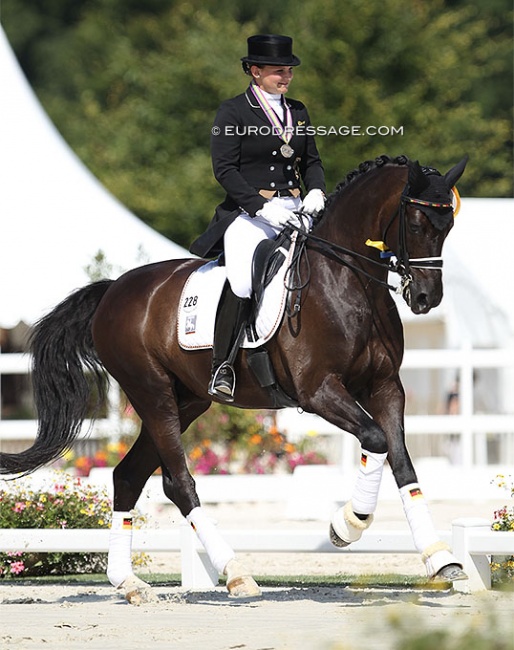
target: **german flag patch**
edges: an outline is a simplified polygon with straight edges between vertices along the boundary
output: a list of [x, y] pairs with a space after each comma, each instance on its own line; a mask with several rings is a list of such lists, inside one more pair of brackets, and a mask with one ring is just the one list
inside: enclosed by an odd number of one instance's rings
[[366, 467], [367, 463], [367, 459], [368, 457], [366, 454], [362, 453], [361, 456], [361, 465], [364, 467]]
[[423, 494], [420, 488], [418, 487], [417, 487], [409, 490], [410, 497], [413, 499], [419, 498], [423, 498]]
[[122, 529], [127, 530], [132, 528], [132, 518], [130, 517], [125, 517], [127, 518], [123, 518], [122, 525]]

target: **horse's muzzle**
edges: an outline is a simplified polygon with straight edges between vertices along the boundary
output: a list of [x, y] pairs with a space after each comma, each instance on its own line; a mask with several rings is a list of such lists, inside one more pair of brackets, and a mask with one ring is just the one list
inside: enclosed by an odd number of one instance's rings
[[439, 287], [435, 287], [430, 290], [426, 287], [417, 287], [415, 282], [410, 284], [404, 289], [403, 296], [406, 302], [414, 314], [426, 314], [433, 308], [438, 306], [442, 299], [442, 283], [439, 283]]

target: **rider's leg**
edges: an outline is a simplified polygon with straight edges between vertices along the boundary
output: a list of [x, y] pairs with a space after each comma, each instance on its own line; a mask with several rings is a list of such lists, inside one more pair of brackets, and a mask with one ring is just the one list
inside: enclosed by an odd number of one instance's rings
[[228, 402], [233, 401], [235, 378], [233, 367], [228, 358], [239, 336], [249, 314], [252, 289], [252, 263], [254, 251], [262, 240], [277, 237], [277, 231], [261, 219], [251, 217], [243, 212], [228, 228], [224, 236], [224, 251], [227, 280], [216, 318], [213, 349], [212, 375], [208, 392]]
[[234, 294], [227, 282], [226, 282], [217, 312], [214, 334], [212, 369], [212, 376], [208, 391], [210, 395], [215, 395], [228, 402], [233, 401], [235, 385], [235, 375], [233, 367], [233, 361], [230, 357], [233, 349], [243, 335], [243, 329], [248, 318], [251, 306], [250, 298], [240, 298]]
[[[266, 239], [275, 239], [281, 230], [260, 217], [251, 217], [243, 211], [227, 229], [224, 236], [224, 250], [226, 274], [229, 286], [222, 301], [217, 315], [214, 336], [212, 374], [208, 392], [226, 401], [233, 401], [235, 377], [232, 361], [227, 363], [229, 356], [241, 333], [249, 314], [252, 291], [252, 277], [253, 255], [260, 242]], [[299, 209], [300, 198], [273, 199], [288, 209]]]

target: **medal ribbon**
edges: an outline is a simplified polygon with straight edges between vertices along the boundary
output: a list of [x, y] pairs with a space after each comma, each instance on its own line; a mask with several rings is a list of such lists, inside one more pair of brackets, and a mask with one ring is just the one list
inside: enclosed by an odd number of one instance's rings
[[291, 112], [289, 107], [284, 100], [283, 103], [286, 121], [285, 128], [284, 126], [266, 98], [259, 86], [252, 82], [250, 85], [252, 91], [259, 104], [273, 127], [273, 133], [278, 135], [287, 145], [291, 139], [293, 133]]

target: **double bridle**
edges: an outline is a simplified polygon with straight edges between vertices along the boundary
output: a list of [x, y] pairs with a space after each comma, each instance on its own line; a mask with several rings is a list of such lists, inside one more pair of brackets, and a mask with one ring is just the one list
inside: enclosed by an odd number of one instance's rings
[[289, 281], [287, 288], [289, 292], [297, 291], [297, 295], [292, 313], [299, 312], [301, 291], [310, 282], [310, 267], [307, 260], [307, 280], [302, 280], [300, 272], [300, 261], [307, 242], [314, 242], [323, 254], [399, 294], [403, 294], [407, 289], [412, 281], [411, 269], [441, 269], [443, 265], [442, 257], [410, 258], [408, 253], [406, 241], [406, 210], [407, 204], [413, 204], [435, 208], [453, 208], [453, 203], [438, 203], [426, 201], [409, 196], [404, 189], [401, 195], [399, 205], [389, 221], [384, 231], [383, 238], [384, 244], [387, 233], [395, 219], [399, 217], [399, 231], [398, 252], [395, 260], [391, 259], [396, 255], [385, 246], [385, 251], [381, 253], [382, 260], [388, 259], [388, 270], [400, 276], [400, 285], [396, 287], [366, 271], [362, 267], [348, 261], [343, 255], [363, 260], [384, 268], [384, 262], [375, 260], [371, 258], [324, 239], [293, 225], [287, 226], [298, 233], [296, 249], [291, 262]]
[[383, 238], [384, 242], [389, 228], [398, 214], [399, 216], [399, 231], [398, 254], [395, 262], [390, 261], [389, 270], [400, 275], [400, 285], [396, 292], [401, 293], [412, 281], [411, 268], [418, 269], [442, 269], [443, 265], [443, 261], [442, 257], [409, 258], [406, 241], [406, 216], [405, 216], [407, 204], [412, 204], [434, 208], [453, 208], [453, 203], [439, 203], [421, 200], [410, 196], [403, 192], [400, 198], [400, 204], [387, 226], [384, 232]]

